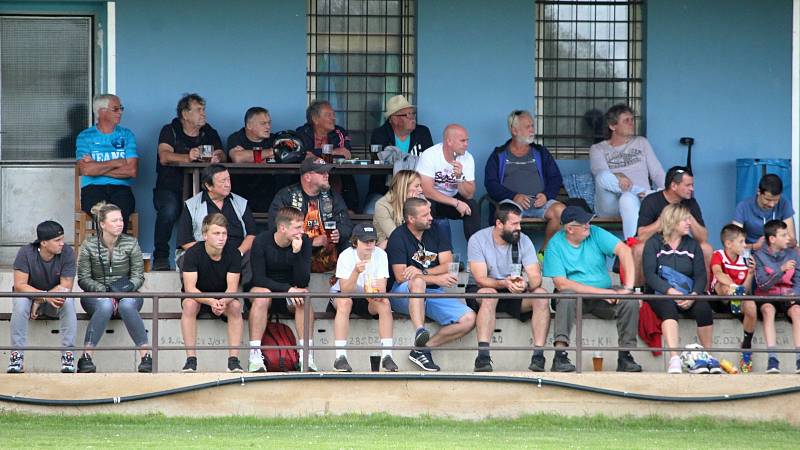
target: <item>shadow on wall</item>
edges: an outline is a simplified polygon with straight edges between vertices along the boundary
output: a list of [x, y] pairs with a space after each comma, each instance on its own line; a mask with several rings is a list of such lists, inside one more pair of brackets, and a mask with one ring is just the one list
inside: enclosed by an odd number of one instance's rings
[[68, 109], [66, 118], [69, 126], [69, 134], [59, 139], [56, 144], [55, 158], [69, 158], [74, 159], [76, 153], [75, 144], [78, 134], [85, 129], [88, 125], [86, 121], [88, 116], [88, 107], [84, 104], [76, 104]]

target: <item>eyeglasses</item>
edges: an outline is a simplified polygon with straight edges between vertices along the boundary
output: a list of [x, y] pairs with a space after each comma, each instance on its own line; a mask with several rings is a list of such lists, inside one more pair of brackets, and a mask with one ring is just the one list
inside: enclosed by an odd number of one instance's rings
[[102, 108], [108, 110], [109, 110], [115, 113], [119, 112], [123, 112], [125, 108], [123, 107], [125, 106], [118, 106], [120, 107], [106, 108]]
[[575, 222], [567, 224], [567, 226], [584, 229], [589, 229], [590, 225], [589, 223], [583, 224]]
[[399, 117], [403, 117], [410, 120], [416, 118], [416, 113], [414, 112], [408, 112], [410, 113], [399, 114], [395, 114], [395, 116]]

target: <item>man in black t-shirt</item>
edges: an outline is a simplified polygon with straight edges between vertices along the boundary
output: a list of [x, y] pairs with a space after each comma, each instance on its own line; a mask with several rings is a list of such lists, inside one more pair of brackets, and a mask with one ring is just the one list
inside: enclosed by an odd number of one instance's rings
[[[405, 201], [403, 211], [405, 224], [395, 229], [389, 238], [386, 250], [390, 267], [390, 283], [394, 282], [391, 293], [445, 293], [444, 288], [454, 287], [458, 281], [458, 263], [451, 272], [452, 250], [448, 234], [440, 232], [440, 227], [432, 227], [431, 205], [427, 200], [414, 197]], [[468, 334], [475, 325], [476, 315], [460, 298], [418, 298], [391, 298], [392, 311], [408, 314], [416, 330], [414, 343], [415, 349], [410, 352], [409, 359], [425, 371], [440, 371], [439, 366], [434, 363], [429, 347], [436, 347]], [[433, 337], [424, 326], [425, 315], [442, 326]]]
[[[190, 248], [184, 256], [182, 277], [183, 291], [187, 293], [225, 292], [229, 293], [238, 291], [241, 262], [241, 255], [235, 247], [226, 244], [228, 222], [222, 214], [216, 213], [204, 217], [202, 228], [203, 240]], [[238, 298], [229, 298], [196, 297], [183, 299], [182, 304], [181, 330], [186, 347], [187, 359], [182, 371], [194, 373], [197, 369], [196, 345], [197, 331], [197, 316], [202, 310], [208, 311], [217, 316], [227, 318], [228, 343], [232, 346], [241, 346], [243, 321], [242, 314], [242, 301]], [[228, 372], [243, 372], [238, 357], [238, 350], [230, 349], [227, 367]]]
[[691, 214], [690, 234], [699, 242], [704, 254], [705, 263], [708, 268], [714, 248], [708, 243], [708, 232], [705, 226], [700, 206], [693, 195], [694, 189], [694, 180], [693, 175], [687, 167], [679, 166], [673, 166], [666, 172], [664, 189], [648, 195], [641, 202], [637, 227], [637, 238], [639, 242], [632, 249], [637, 270], [636, 277], [636, 286], [644, 286], [644, 275], [642, 269], [642, 255], [645, 242], [654, 235], [660, 232], [661, 226], [660, 214], [667, 205], [680, 203], [687, 207]]
[[157, 151], [158, 155], [156, 167], [157, 171], [157, 180], [153, 195], [154, 207], [157, 213], [156, 218], [154, 239], [153, 270], [170, 270], [169, 263], [170, 248], [169, 243], [174, 225], [181, 211], [183, 175], [181, 169], [168, 164], [173, 163], [185, 163], [199, 160], [201, 156], [201, 146], [210, 144], [213, 148], [211, 162], [224, 162], [226, 158], [219, 135], [206, 121], [205, 100], [197, 94], [187, 94], [179, 100], [177, 107], [177, 117], [161, 129]]
[[[251, 254], [253, 277], [251, 292], [269, 293], [274, 292], [307, 292], [310, 279], [312, 246], [311, 240], [304, 232], [304, 217], [302, 212], [293, 207], [282, 207], [275, 214], [275, 227], [258, 235], [254, 243]], [[259, 348], [271, 305], [273, 313], [294, 313], [298, 345], [303, 345], [304, 326], [311, 330], [309, 345], [313, 345], [313, 311], [310, 315], [308, 324], [304, 324], [304, 313], [305, 303], [303, 297], [253, 299], [249, 315], [251, 347], [249, 370], [255, 372], [266, 371]], [[308, 360], [310, 370], [316, 371], [311, 352]], [[300, 361], [304, 357], [300, 350]]]
[[[244, 127], [229, 136], [227, 142], [228, 159], [232, 162], [239, 163], [265, 163], [274, 161], [273, 138], [271, 134], [271, 118], [268, 110], [261, 107], [251, 107], [246, 111], [244, 119]], [[291, 184], [287, 181], [282, 184], [276, 183], [276, 176], [269, 176], [254, 174], [241, 174], [232, 176], [232, 184], [235, 188], [235, 192], [248, 200], [253, 210], [259, 212], [267, 212], [271, 201], [275, 193], [275, 186]]]

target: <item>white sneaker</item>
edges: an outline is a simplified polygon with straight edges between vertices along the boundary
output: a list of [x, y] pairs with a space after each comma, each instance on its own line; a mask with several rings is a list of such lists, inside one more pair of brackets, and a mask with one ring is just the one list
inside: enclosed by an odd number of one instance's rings
[[667, 371], [667, 373], [672, 374], [682, 374], [682, 364], [679, 356], [675, 356], [671, 357]]

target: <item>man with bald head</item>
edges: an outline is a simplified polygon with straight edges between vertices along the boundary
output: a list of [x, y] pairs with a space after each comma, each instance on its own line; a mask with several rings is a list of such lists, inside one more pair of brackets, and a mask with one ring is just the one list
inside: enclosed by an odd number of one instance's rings
[[465, 239], [468, 240], [480, 227], [480, 212], [473, 198], [475, 193], [475, 166], [473, 157], [467, 150], [469, 137], [467, 131], [463, 126], [452, 124], [445, 128], [443, 142], [430, 147], [422, 153], [416, 167], [421, 176], [423, 194], [431, 203], [432, 214], [435, 219], [445, 219], [462, 220]]

